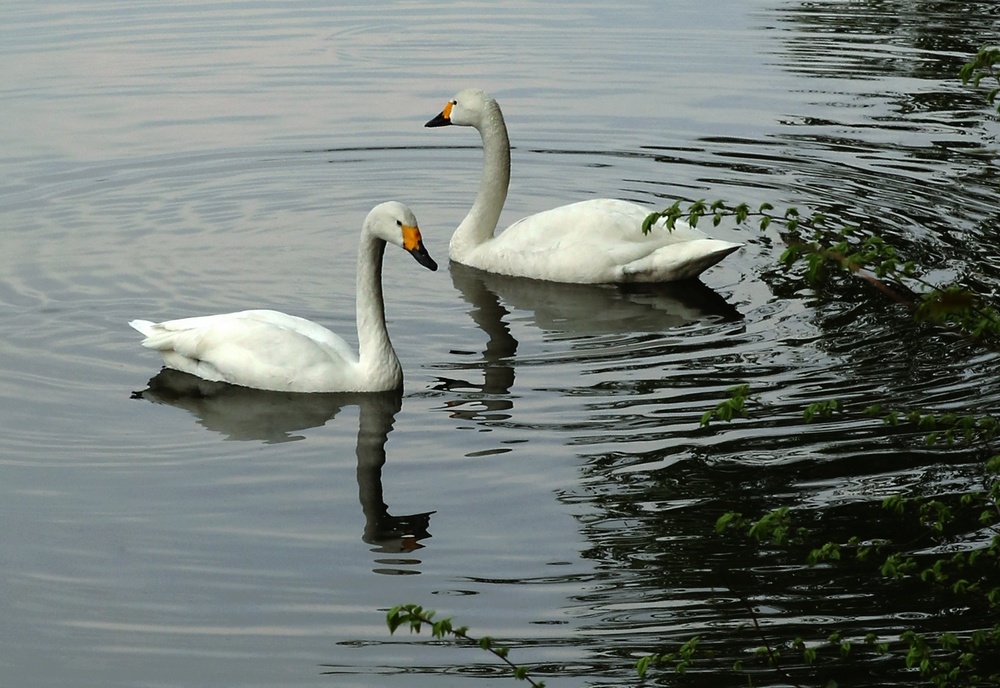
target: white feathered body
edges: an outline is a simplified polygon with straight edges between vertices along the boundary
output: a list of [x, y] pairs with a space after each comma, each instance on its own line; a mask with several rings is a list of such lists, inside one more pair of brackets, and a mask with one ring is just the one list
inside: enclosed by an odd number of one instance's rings
[[582, 283], [664, 282], [693, 278], [738, 248], [739, 244], [713, 239], [682, 222], [678, 222], [673, 230], [667, 230], [662, 221], [644, 235], [640, 229], [650, 211], [640, 205], [622, 200], [601, 198], [583, 201], [546, 210], [516, 222], [495, 237], [451, 258], [478, 269], [505, 275], [539, 278], [557, 282]]
[[437, 266], [425, 250], [412, 212], [401, 203], [387, 202], [375, 207], [364, 221], [359, 247], [356, 286], [356, 316], [359, 347], [357, 351], [338, 335], [315, 322], [271, 310], [248, 310], [230, 313], [185, 318], [156, 323], [146, 320], [135, 320], [128, 323], [146, 337], [141, 344], [160, 353], [166, 366], [204, 379], [263, 390], [290, 392], [379, 392], [401, 389], [403, 379], [401, 366], [390, 341], [386, 325], [381, 277], [385, 246], [389, 243], [402, 247], [427, 268], [436, 270]]
[[532, 215], [512, 224], [499, 235], [494, 235], [507, 194], [510, 177], [510, 145], [504, 118], [495, 100], [479, 89], [468, 89], [456, 95], [439, 115], [426, 124], [431, 127], [450, 125], [473, 126], [481, 135], [483, 147], [483, 170], [478, 192], [471, 209], [455, 231], [449, 245], [450, 259], [488, 272], [560, 282], [579, 283], [666, 282], [694, 278], [742, 245], [711, 238], [680, 221], [670, 232], [660, 222], [644, 235], [641, 227], [651, 211], [634, 203], [605, 197], [566, 205]]
[[143, 320], [131, 321], [130, 325], [147, 337], [141, 344], [160, 353], [166, 366], [207, 380], [225, 382], [258, 389], [297, 392], [352, 391], [372, 391], [371, 387], [393, 390], [403, 378], [398, 360], [392, 362], [376, 382], [360, 366], [358, 355], [344, 339], [326, 328], [306, 319], [271, 310], [247, 310], [232, 313], [186, 318], [155, 323]]

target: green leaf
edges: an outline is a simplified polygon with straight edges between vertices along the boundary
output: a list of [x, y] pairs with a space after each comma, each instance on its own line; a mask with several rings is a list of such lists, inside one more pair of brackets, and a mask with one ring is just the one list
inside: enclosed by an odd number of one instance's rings
[[737, 521], [741, 518], [741, 514], [737, 512], [727, 512], [718, 518], [715, 525], [715, 529], [717, 533], [723, 532], [732, 522]]
[[640, 679], [644, 679], [650, 663], [652, 658], [652, 657], [648, 655], [639, 659], [636, 665], [636, 670]]

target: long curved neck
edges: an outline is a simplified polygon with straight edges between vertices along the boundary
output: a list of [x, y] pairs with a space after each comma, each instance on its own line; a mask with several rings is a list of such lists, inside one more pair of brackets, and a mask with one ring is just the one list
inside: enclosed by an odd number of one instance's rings
[[468, 214], [453, 234], [449, 247], [451, 257], [459, 262], [469, 251], [491, 239], [494, 235], [507, 194], [510, 177], [510, 148], [507, 130], [499, 106], [493, 101], [488, 108], [478, 129], [483, 142], [483, 172], [477, 196]]
[[386, 242], [363, 231], [359, 248], [356, 290], [356, 313], [359, 343], [359, 364], [373, 388], [385, 390], [398, 387], [403, 383], [400, 363], [390, 341], [385, 318], [383, 290], [381, 275]]

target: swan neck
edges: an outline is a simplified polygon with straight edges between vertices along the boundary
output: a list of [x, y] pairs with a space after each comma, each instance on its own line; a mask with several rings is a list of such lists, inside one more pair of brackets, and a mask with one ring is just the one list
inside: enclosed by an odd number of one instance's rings
[[386, 242], [364, 231], [360, 242], [356, 289], [356, 311], [359, 346], [359, 365], [373, 389], [394, 389], [402, 384], [401, 366], [390, 341], [386, 323], [382, 279], [382, 269]]
[[507, 129], [499, 106], [492, 101], [476, 127], [482, 137], [483, 151], [483, 171], [478, 192], [471, 209], [452, 237], [450, 248], [451, 257], [461, 262], [464, 254], [493, 238], [507, 194], [510, 177], [510, 147]]

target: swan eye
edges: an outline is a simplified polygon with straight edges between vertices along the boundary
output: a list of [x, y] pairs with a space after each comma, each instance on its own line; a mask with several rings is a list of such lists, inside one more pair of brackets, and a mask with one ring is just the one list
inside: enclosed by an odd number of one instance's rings
[[396, 223], [398, 227], [402, 228], [403, 224], [401, 220], [397, 220]]

